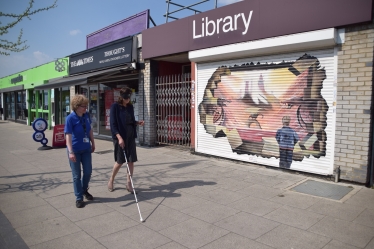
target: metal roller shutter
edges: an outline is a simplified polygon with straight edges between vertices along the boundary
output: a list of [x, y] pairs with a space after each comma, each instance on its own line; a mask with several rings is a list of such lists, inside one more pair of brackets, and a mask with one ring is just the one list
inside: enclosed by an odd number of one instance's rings
[[[333, 173], [334, 151], [335, 118], [336, 64], [334, 57], [334, 49], [295, 53], [208, 63], [197, 63], [197, 97], [198, 109], [196, 118], [197, 122], [196, 151], [200, 153], [276, 167], [280, 166], [296, 170], [326, 175]], [[292, 160], [287, 162], [286, 157], [280, 158], [280, 148], [287, 148], [288, 157], [292, 156]], [[289, 118], [289, 129], [282, 129], [284, 120], [286, 123]], [[299, 139], [296, 143], [290, 142], [296, 139], [295, 132]], [[293, 146], [293, 154], [288, 153]]]

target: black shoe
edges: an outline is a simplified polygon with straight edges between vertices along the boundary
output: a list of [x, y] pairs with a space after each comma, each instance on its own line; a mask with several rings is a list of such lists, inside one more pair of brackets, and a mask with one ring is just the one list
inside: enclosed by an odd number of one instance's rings
[[76, 207], [79, 208], [83, 208], [85, 205], [86, 204], [82, 201], [84, 200], [76, 200]]
[[86, 200], [93, 200], [94, 199], [92, 195], [88, 192], [88, 190], [86, 190], [85, 192], [84, 190], [83, 196], [84, 196]]

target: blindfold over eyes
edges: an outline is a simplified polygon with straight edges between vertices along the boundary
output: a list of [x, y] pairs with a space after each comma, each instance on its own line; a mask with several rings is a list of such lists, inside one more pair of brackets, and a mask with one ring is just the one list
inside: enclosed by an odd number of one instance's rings
[[125, 94], [121, 94], [121, 97], [124, 99], [129, 99], [131, 96], [131, 94], [127, 93], [123, 93]]

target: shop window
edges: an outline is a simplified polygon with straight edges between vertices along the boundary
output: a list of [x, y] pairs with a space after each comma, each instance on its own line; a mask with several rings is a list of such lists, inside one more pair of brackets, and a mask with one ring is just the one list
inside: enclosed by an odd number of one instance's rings
[[43, 91], [43, 110], [48, 110], [48, 91]]
[[31, 94], [31, 99], [30, 106], [31, 104], [31, 109], [36, 109], [36, 91], [32, 91]]
[[20, 91], [15, 93], [16, 95], [17, 104], [16, 105], [16, 109], [15, 111], [17, 115], [16, 114], [16, 119], [19, 120], [26, 120], [27, 116], [26, 101], [26, 91]]
[[[4, 114], [3, 105], [2, 107], [2, 102], [1, 93], [0, 95], [0, 115], [3, 115]], [[1, 116], [0, 118], [2, 118]]]
[[7, 114], [8, 114], [7, 118], [11, 119], [15, 119], [15, 92], [11, 92], [6, 95], [7, 97], [6, 106], [7, 104]]

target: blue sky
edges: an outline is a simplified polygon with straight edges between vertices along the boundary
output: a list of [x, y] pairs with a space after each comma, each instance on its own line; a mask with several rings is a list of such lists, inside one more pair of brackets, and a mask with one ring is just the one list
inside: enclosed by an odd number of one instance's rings
[[[0, 55], [0, 78], [29, 69], [68, 55], [85, 50], [86, 42], [86, 35], [145, 10], [150, 9], [151, 16], [157, 25], [165, 24], [166, 0], [58, 0], [58, 7], [50, 10], [38, 13], [30, 18], [30, 20], [26, 18], [13, 28], [5, 35], [0, 38], [9, 40], [16, 41], [21, 29], [23, 29], [23, 40], [27, 40], [28, 49], [19, 53], [13, 53], [9, 56]], [[19, 14], [28, 6], [29, 0], [0, 0], [0, 10], [5, 13], [14, 13]], [[215, 0], [209, 0], [209, 1], [193, 7], [201, 11], [206, 11], [215, 8]], [[34, 9], [44, 7], [53, 4], [54, 0], [35, 0]], [[173, 0], [173, 2], [186, 6], [199, 2], [202, 0]], [[194, 14], [191, 10], [176, 12], [173, 16], [180, 18]], [[218, 0], [218, 7], [237, 2], [242, 0]], [[10, 19], [0, 18], [1, 27], [12, 20]], [[171, 5], [169, 12], [178, 9], [179, 7]]]

